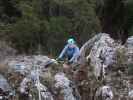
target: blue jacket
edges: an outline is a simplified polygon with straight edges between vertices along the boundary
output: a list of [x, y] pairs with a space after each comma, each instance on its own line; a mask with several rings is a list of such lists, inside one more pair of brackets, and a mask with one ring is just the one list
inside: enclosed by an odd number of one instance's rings
[[62, 51], [58, 58], [62, 59], [66, 54], [67, 57], [71, 57], [70, 58], [69, 62], [77, 62], [77, 58], [78, 58], [80, 54], [79, 47], [78, 46], [74, 44], [74, 47], [72, 48], [68, 46], [71, 44], [67, 44]]

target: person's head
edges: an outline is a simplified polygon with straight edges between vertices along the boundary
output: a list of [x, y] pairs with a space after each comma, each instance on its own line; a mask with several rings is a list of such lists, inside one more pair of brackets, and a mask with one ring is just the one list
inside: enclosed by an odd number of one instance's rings
[[75, 40], [73, 38], [69, 38], [67, 41], [67, 42], [69, 45], [69, 47], [74, 47], [75, 43]]
[[68, 44], [75, 44], [75, 40], [73, 38], [69, 38], [67, 41]]

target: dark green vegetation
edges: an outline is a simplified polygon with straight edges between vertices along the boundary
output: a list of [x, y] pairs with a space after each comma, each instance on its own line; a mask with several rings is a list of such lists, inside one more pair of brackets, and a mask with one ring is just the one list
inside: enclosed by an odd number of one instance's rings
[[133, 34], [133, 1], [131, 0], [0, 0], [0, 39], [4, 39], [5, 40], [12, 46], [19, 50], [20, 53], [35, 53], [39, 50], [40, 51], [42, 51], [42, 53], [46, 53], [54, 55], [62, 49], [64, 45], [67, 38], [73, 36], [77, 41], [80, 47], [86, 40], [87, 40], [95, 34], [99, 32], [105, 32], [110, 33], [112, 37], [116, 39], [121, 39], [123, 42], [128, 36], [128, 34], [131, 35]]

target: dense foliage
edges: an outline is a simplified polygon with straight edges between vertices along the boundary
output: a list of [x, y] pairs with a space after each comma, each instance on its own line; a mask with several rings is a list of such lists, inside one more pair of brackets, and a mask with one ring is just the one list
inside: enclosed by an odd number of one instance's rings
[[68, 37], [74, 37], [79, 45], [80, 46], [87, 40], [95, 34], [99, 32], [106, 32], [110, 34], [113, 34], [114, 37], [118, 39], [118, 38], [123, 40], [123, 37], [127, 37], [128, 32], [131, 36], [133, 29], [132, 19], [133, 13], [133, 4], [132, 0], [0, 0], [0, 33], [1, 39], [5, 39], [7, 41], [14, 47], [20, 51], [18, 52], [25, 53], [35, 53], [39, 50], [43, 53], [53, 54], [57, 54], [63, 47]]

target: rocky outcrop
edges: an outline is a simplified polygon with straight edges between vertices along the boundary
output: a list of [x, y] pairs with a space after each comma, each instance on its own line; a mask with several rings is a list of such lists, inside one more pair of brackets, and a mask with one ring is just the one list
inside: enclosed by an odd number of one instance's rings
[[[80, 96], [78, 97], [74, 97], [77, 95], [73, 95], [77, 93], [73, 93], [76, 91], [73, 90], [72, 83], [66, 76], [64, 73], [57, 73], [55, 76], [55, 86], [56, 90], [60, 90], [55, 92], [58, 92], [58, 99], [56, 100], [61, 100], [59, 99], [64, 100], [80, 100]], [[62, 98], [63, 99], [60, 98], [61, 96]]]
[[133, 61], [133, 36], [132, 36], [128, 38], [125, 44], [125, 46], [127, 50], [126, 54], [128, 58], [128, 63], [132, 63]]
[[[13, 57], [6, 59], [4, 63], [7, 65], [6, 73], [5, 75], [8, 79], [9, 82], [14, 89], [15, 87], [16, 95], [20, 96], [19, 97], [19, 100], [31, 100], [36, 99], [40, 100], [38, 97], [40, 95], [41, 100], [58, 100], [62, 98], [60, 97], [63, 97], [63, 100], [80, 100], [75, 98], [77, 98], [77, 95], [76, 97], [73, 95], [75, 88], [72, 87], [74, 86], [70, 84], [73, 83], [70, 81], [64, 73], [58, 73], [61, 72], [60, 68], [59, 63], [58, 66], [56, 60], [52, 59], [51, 59], [46, 56], [38, 55], [40, 56], [19, 56]], [[59, 93], [57, 97], [57, 94], [59, 91], [60, 89], [60, 95]], [[61, 69], [63, 69], [63, 66], [60, 66], [62, 67]], [[51, 88], [54, 87], [55, 87], [55, 89]]]
[[[95, 36], [84, 44], [82, 47], [80, 51], [81, 53], [81, 63], [82, 61], [82, 60], [87, 62], [88, 64], [88, 69], [93, 68], [92, 69], [91, 71], [88, 70], [88, 78], [91, 78], [92, 76], [93, 75], [89, 74], [93, 72], [95, 78], [93, 78], [93, 82], [96, 77], [98, 80], [95, 84], [99, 84], [99, 85], [97, 88], [101, 88], [99, 86], [110, 86], [112, 88], [113, 94], [113, 98], [112, 100], [128, 100], [129, 92], [129, 91], [133, 89], [129, 89], [133, 86], [131, 84], [129, 87], [128, 82], [132, 76], [129, 76], [128, 71], [128, 64], [131, 63], [132, 63], [133, 49], [133, 41], [132, 37], [129, 37], [125, 45], [122, 45], [111, 38], [108, 34], [102, 33], [99, 34]], [[104, 80], [109, 84], [103, 85], [102, 81]], [[99, 99], [98, 97], [98, 100], [107, 100], [105, 99]], [[95, 93], [96, 92], [93, 92], [93, 96]], [[93, 86], [92, 89], [95, 89]], [[103, 77], [101, 78], [99, 79], [99, 77]], [[129, 66], [132, 67], [132, 66], [133, 65]], [[89, 80], [88, 83], [90, 83]], [[111, 100], [111, 98], [109, 99], [110, 100]], [[89, 99], [92, 100], [94, 99]], [[85, 59], [82, 59], [83, 58]], [[130, 93], [131, 95], [131, 92]]]
[[[16, 93], [16, 95], [19, 95], [20, 97], [19, 99], [23, 98], [23, 100], [33, 100], [34, 96], [33, 96], [31, 91], [36, 91], [40, 90], [41, 97], [45, 100], [53, 100], [53, 98], [50, 92], [48, 92], [48, 90], [44, 84], [44, 83], [41, 82], [41, 80], [38, 80], [38, 77], [44, 80], [46, 79], [47, 75], [52, 67], [49, 68], [53, 63], [55, 67], [56, 66], [56, 60], [48, 58], [47, 56], [40, 56], [42, 55], [36, 56], [24, 56], [20, 55], [22, 56], [10, 57], [4, 61], [4, 63], [6, 67], [6, 70], [4, 67], [2, 68], [4, 76], [8, 79], [9, 84], [15, 89]], [[3, 88], [4, 90], [6, 89], [4, 88]], [[35, 87], [37, 88], [32, 88]], [[53, 68], [55, 69], [57, 68]], [[46, 76], [44, 76], [45, 74]], [[37, 93], [36, 95], [38, 95]], [[36, 89], [38, 90], [35, 90]]]
[[122, 45], [111, 38], [108, 34], [104, 33], [100, 33], [88, 41], [83, 46], [80, 51], [81, 53], [79, 64], [74, 64], [70, 65], [66, 63], [57, 63], [56, 60], [48, 58], [47, 56], [39, 55], [26, 56], [22, 55], [18, 56], [10, 56], [4, 61], [0, 65], [0, 73], [3, 75], [0, 75], [0, 89], [7, 91], [6, 88], [3, 88], [5, 84], [12, 92], [13, 89], [14, 96], [14, 100], [41, 100], [56, 100], [132, 100], [132, 94], [133, 88], [132, 75], [129, 76], [128, 71], [128, 64], [132, 63], [132, 54], [133, 48], [132, 41], [132, 37], [128, 38], [128, 39], [125, 45]]
[[[81, 55], [83, 51], [84, 52], [85, 52], [85, 48], [88, 48], [89, 47], [90, 51], [89, 55], [87, 56], [87, 60], [89, 60], [92, 67], [93, 65], [94, 69], [94, 73], [97, 78], [100, 77], [101, 77], [101, 72], [103, 77], [104, 77], [106, 72], [105, 71], [105, 70], [107, 67], [112, 65], [115, 61], [115, 56], [116, 44], [114, 40], [107, 34], [103, 33], [101, 33], [90, 40], [94, 41], [92, 43], [91, 41], [92, 45], [91, 43], [92, 46], [87, 46], [87, 44], [90, 45], [90, 43], [91, 42], [87, 42], [81, 49]], [[97, 38], [99, 39], [94, 39]]]
[[45, 67], [46, 67], [51, 64], [52, 64], [52, 62], [56, 63], [56, 61], [47, 57], [48, 56], [24, 56], [20, 55], [22, 56], [12, 57], [11, 57], [5, 60], [5, 65], [6, 63], [9, 67], [8, 71], [11, 72], [17, 72], [23, 75], [29, 74], [28, 73], [32, 70], [37, 68], [35, 67], [37, 67], [42, 70], [44, 69], [45, 71]]
[[4, 100], [11, 99], [11, 96], [13, 96], [13, 89], [12, 91], [11, 87], [8, 82], [5, 78], [4, 76], [0, 75], [0, 100]]

